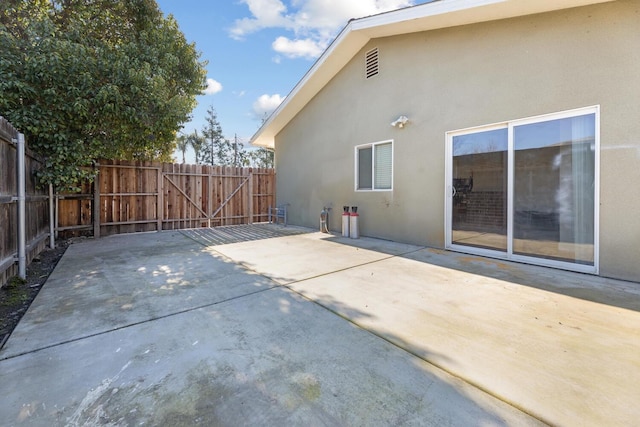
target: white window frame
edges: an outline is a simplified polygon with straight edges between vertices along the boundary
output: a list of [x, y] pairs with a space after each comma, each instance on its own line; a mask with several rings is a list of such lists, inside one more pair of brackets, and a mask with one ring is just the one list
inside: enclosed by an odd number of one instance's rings
[[[357, 192], [384, 192], [393, 191], [394, 181], [394, 140], [386, 140], [354, 146], [354, 169], [355, 173], [354, 178], [354, 190]], [[375, 147], [379, 145], [383, 145], [386, 144], [391, 144], [391, 170], [390, 172], [391, 184], [390, 188], [378, 189], [380, 188], [375, 188]], [[359, 172], [359, 150], [368, 148], [371, 148], [372, 152], [372, 162], [371, 166], [372, 174], [372, 188], [362, 189], [358, 188]]]
[[[446, 132], [445, 181], [445, 248], [454, 251], [507, 260], [591, 274], [599, 274], [600, 254], [600, 105], [592, 106], [506, 121], [487, 125]], [[595, 117], [594, 200], [594, 265], [589, 265], [515, 254], [513, 252], [513, 225], [514, 167], [514, 128], [523, 125], [579, 116], [593, 113]], [[497, 129], [508, 128], [508, 182], [507, 195], [508, 199], [507, 216], [507, 239], [508, 247], [506, 252], [453, 244], [452, 239], [451, 208], [452, 188], [451, 182], [452, 174], [452, 166], [453, 140], [454, 136]]]

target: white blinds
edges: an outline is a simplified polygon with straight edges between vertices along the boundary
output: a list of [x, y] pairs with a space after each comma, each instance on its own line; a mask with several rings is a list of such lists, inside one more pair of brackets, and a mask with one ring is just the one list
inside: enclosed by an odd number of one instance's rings
[[378, 144], [374, 146], [375, 151], [374, 156], [374, 189], [392, 189], [392, 143], [390, 143]]

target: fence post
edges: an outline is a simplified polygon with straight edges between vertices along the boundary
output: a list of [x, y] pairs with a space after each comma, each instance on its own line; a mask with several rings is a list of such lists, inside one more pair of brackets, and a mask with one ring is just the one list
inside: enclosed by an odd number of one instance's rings
[[18, 252], [19, 278], [26, 279], [26, 195], [25, 148], [25, 142], [24, 135], [20, 133], [17, 139], [17, 169], [18, 179], [17, 188], [18, 192], [17, 196], [18, 208]]
[[59, 222], [60, 224], [59, 215], [59, 203], [60, 197], [59, 193], [56, 192], [55, 197], [55, 216], [54, 223], [56, 224], [55, 231], [55, 238], [59, 238]]
[[50, 233], [49, 240], [49, 245], [51, 249], [55, 249], [55, 229], [57, 225], [55, 222], [54, 205], [54, 199], [53, 184], [49, 184], [49, 235]]
[[101, 209], [100, 208], [101, 204], [100, 197], [100, 171], [99, 166], [100, 166], [97, 162], [95, 166], [98, 170], [96, 176], [94, 179], [94, 193], [92, 210], [93, 222], [93, 235], [95, 239], [100, 238], [101, 231], [100, 230]]
[[253, 173], [252, 169], [249, 169], [248, 190], [248, 224], [253, 224]]
[[162, 231], [163, 227], [162, 225], [163, 217], [164, 195], [164, 179], [161, 165], [157, 170], [157, 188], [158, 194], [156, 199], [157, 205], [156, 211], [157, 217], [157, 232]]
[[213, 191], [212, 187], [213, 183], [213, 175], [212, 177], [213, 172], [208, 166], [204, 166], [208, 172], [207, 173], [208, 184], [207, 189], [208, 189], [207, 200], [207, 224], [208, 228], [211, 228], [211, 223], [213, 207]]

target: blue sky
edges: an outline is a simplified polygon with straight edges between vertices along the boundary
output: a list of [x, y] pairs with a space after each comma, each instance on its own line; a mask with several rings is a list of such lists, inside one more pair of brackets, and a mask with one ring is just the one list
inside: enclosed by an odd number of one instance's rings
[[195, 42], [202, 59], [208, 61], [207, 71], [210, 84], [208, 93], [198, 97], [198, 105], [192, 114], [194, 119], [183, 128], [185, 133], [202, 129], [207, 110], [211, 105], [215, 108], [225, 136], [230, 139], [237, 135], [245, 145], [258, 128], [262, 118], [271, 113], [304, 75], [328, 45], [351, 18], [357, 18], [426, 2], [416, 0], [173, 0], [156, 0], [160, 8], [166, 15], [172, 14], [189, 42]]

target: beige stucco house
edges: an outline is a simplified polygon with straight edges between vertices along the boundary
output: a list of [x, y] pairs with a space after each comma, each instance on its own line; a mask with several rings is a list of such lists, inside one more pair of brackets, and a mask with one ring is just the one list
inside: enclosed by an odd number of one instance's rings
[[322, 206], [331, 206], [330, 229], [339, 232], [343, 205], [358, 206], [362, 235], [566, 269], [640, 282], [640, 0], [443, 0], [351, 21], [251, 140], [256, 145], [276, 148], [277, 203], [288, 203], [289, 223], [317, 228]]

